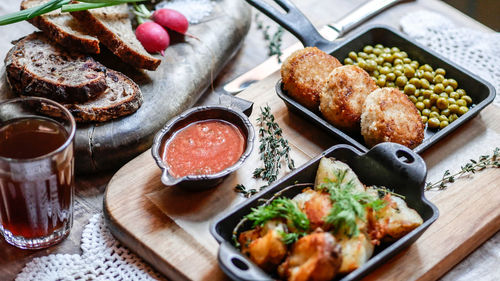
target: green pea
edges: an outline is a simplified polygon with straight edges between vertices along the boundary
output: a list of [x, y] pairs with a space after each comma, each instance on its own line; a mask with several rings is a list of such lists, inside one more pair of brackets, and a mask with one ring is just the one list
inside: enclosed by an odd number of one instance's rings
[[439, 97], [437, 94], [433, 93], [432, 93], [430, 97], [430, 100], [432, 104], [435, 104], [437, 100]]
[[447, 116], [443, 115], [441, 115], [437, 118], [441, 121], [447, 121], [448, 120]]
[[398, 76], [396, 79], [395, 83], [397, 86], [402, 88], [407, 84], [408, 80], [405, 76]]
[[365, 53], [372, 53], [373, 51], [373, 47], [370, 45], [368, 45], [364, 47], [363, 50]]
[[452, 113], [450, 111], [448, 107], [447, 109], [445, 109], [441, 111], [441, 115], [443, 115], [447, 117]]
[[400, 52], [400, 53], [403, 58], [407, 58], [408, 56], [408, 54], [404, 51]]
[[403, 71], [404, 69], [404, 65], [396, 65], [395, 67], [394, 65], [394, 70], [396, 70]]
[[384, 47], [383, 50], [385, 53], [391, 53], [391, 49], [388, 47]]
[[384, 87], [386, 82], [386, 78], [384, 77], [379, 77], [377, 81], [376, 80], [376, 84], [380, 87]]
[[429, 128], [430, 128], [434, 129], [439, 127], [440, 126], [440, 122], [438, 118], [436, 118], [432, 117], [434, 118], [429, 118], [428, 120], [428, 124]]
[[438, 83], [442, 83], [444, 80], [444, 76], [440, 74], [439, 74], [435, 75], [435, 76], [433, 80], [433, 83], [438, 84]]
[[372, 73], [373, 75], [378, 77], [380, 74], [378, 70], [374, 70]]
[[400, 58], [395, 58], [393, 62], [394, 65], [401, 65], [403, 64], [403, 60]]
[[428, 64], [425, 64], [422, 66], [424, 71], [431, 72], [433, 72], [433, 68]]
[[444, 87], [443, 84], [439, 83], [437, 84], [435, 84], [434, 87], [434, 92], [438, 94], [442, 93], [444, 91]]
[[358, 58], [356, 53], [352, 51], [350, 53], [349, 51], [348, 57], [354, 61], [358, 60], [356, 59]]
[[431, 103], [430, 99], [424, 97], [424, 98], [423, 102], [427, 110], [428, 109], [431, 107]]
[[434, 77], [434, 74], [433, 73], [429, 71], [425, 71], [423, 75], [423, 79], [424, 78], [429, 81], [433, 81]]
[[413, 67], [410, 65], [404, 65], [404, 73], [406, 77], [410, 78], [414, 76], [415, 75], [415, 71]]
[[457, 100], [456, 99], [456, 104], [460, 107], [465, 107], [467, 106], [467, 102], [465, 100], [461, 99]]
[[374, 60], [370, 59], [366, 60], [366, 66], [365, 70], [369, 71], [373, 71], [377, 69], [377, 64]]
[[420, 80], [421, 88], [425, 89], [429, 89], [430, 85], [429, 81], [425, 78], [421, 78]]
[[387, 80], [390, 81], [394, 81], [396, 79], [396, 75], [395, 74], [391, 72], [392, 73], [389, 73], [385, 76], [387, 76]]
[[437, 68], [435, 72], [437, 73], [435, 74], [438, 74], [442, 76], [446, 75], [446, 71], [442, 68]]
[[415, 93], [416, 89], [416, 87], [412, 84], [406, 84], [404, 87], [404, 93], [408, 95], [413, 95]]
[[449, 95], [449, 97], [454, 99], [456, 100], [460, 98], [460, 95], [456, 92], [451, 92]]
[[458, 115], [456, 114], [451, 114], [448, 118], [450, 123], [451, 123], [458, 119]]
[[408, 97], [414, 104], [419, 100], [416, 99], [418, 98], [413, 95], [412, 95]]
[[421, 113], [422, 113], [423, 116], [429, 116], [431, 112], [430, 109], [426, 108], [424, 108]]
[[387, 74], [391, 72], [391, 69], [387, 66], [385, 66], [381, 68], [380, 71], [381, 74]]
[[381, 44], [377, 44], [373, 47], [382, 49], [385, 47]]
[[344, 59], [344, 64], [347, 65], [352, 65], [354, 63], [352, 59], [348, 57], [349, 58]]
[[444, 120], [440, 122], [440, 127], [439, 125], [440, 129], [442, 129], [449, 125], [449, 122], [446, 120]]
[[456, 104], [456, 100], [453, 98], [449, 97], [448, 100], [449, 105]]
[[358, 66], [363, 69], [367, 68], [365, 67], [367, 66], [365, 61], [363, 60], [359, 61], [361, 60], [358, 60]]
[[428, 119], [428, 117], [426, 116], [421, 116], [422, 121], [424, 124], [427, 123]]
[[456, 91], [460, 96], [461, 97], [465, 95], [466, 95], [466, 93], [464, 89], [457, 89]]
[[406, 57], [403, 59], [403, 63], [406, 64], [407, 64], [411, 63], [411, 59], [410, 59]]
[[378, 56], [372, 53], [368, 55], [368, 57], [374, 60], [377, 58], [378, 58]]
[[386, 82], [386, 87], [396, 87], [396, 86], [394, 82]]
[[414, 85], [416, 88], [420, 88], [421, 87], [421, 83], [420, 79], [413, 77], [415, 78], [411, 78], [409, 81], [409, 83]]
[[419, 101], [423, 102], [424, 101], [424, 97], [422, 96], [420, 96], [416, 99]]
[[424, 98], [429, 99], [432, 93], [432, 91], [428, 90], [424, 90], [423, 89], [422, 94], [424, 97]]
[[398, 69], [394, 70], [393, 73], [397, 76], [395, 77], [402, 76], [403, 76], [403, 71], [401, 70], [396, 70]]
[[448, 99], [448, 94], [445, 92], [443, 92], [439, 94], [439, 96], [444, 98]]
[[359, 52], [358, 54], [358, 58], [359, 57], [366, 59], [368, 58], [368, 54], [364, 52]]
[[419, 101], [415, 104], [415, 105], [419, 111], [421, 111], [425, 109], [425, 106], [423, 102]]
[[400, 51], [401, 50], [397, 47], [392, 47], [391, 50], [392, 53], [399, 53]]
[[378, 56], [382, 54], [383, 52], [383, 50], [382, 49], [375, 46], [375, 47], [372, 52], [374, 52], [372, 53]]
[[460, 106], [459, 109], [458, 114], [461, 115], [462, 115], [468, 112], [468, 108], [465, 106]]
[[435, 111], [432, 111], [432, 109], [430, 115], [429, 113], [429, 118], [437, 118], [439, 117], [439, 113]]
[[454, 89], [449, 85], [445, 87], [444, 91], [449, 94], [452, 92], [453, 92]]
[[450, 104], [448, 108], [449, 109], [451, 113], [458, 113], [459, 109], [459, 105], [455, 104]]
[[420, 66], [419, 65], [418, 61], [414, 60], [409, 64], [415, 69], [416, 69]]
[[454, 79], [448, 79], [449, 85], [455, 90], [458, 86], [458, 82]]
[[448, 107], [448, 100], [445, 98], [441, 97], [437, 99], [436, 104], [437, 107], [442, 110]]
[[[421, 97], [421, 93], [419, 89], [416, 89], [415, 93], [413, 94], [417, 97]], [[423, 99], [423, 96], [422, 97]]]
[[461, 97], [461, 99], [466, 101], [468, 103], [466, 104], [471, 104], [472, 102], [472, 98], [470, 96], [466, 95], [465, 95]]
[[382, 65], [384, 63], [384, 59], [380, 57], [377, 57], [375, 60], [378, 65]]

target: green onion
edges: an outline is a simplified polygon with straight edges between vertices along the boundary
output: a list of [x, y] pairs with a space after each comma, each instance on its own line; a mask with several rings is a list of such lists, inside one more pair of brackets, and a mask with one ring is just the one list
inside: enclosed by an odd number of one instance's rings
[[[86, 0], [81, 2], [86, 2], [88, 3], [84, 3], [70, 4], [62, 6], [61, 11], [64, 12], [74, 12], [79, 11], [99, 8], [118, 5], [128, 3], [130, 3], [144, 1], [146, 0], [115, 0], [111, 1], [93, 0]], [[95, 2], [90, 2], [93, 1]]]

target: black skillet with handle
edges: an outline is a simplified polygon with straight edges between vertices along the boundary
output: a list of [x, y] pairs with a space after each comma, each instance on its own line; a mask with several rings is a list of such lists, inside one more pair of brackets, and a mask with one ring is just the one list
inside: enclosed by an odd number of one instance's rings
[[[364, 46], [379, 44], [391, 47], [395, 46], [407, 52], [410, 58], [417, 60], [422, 64], [428, 64], [436, 68], [440, 67], [446, 69], [448, 77], [452, 77], [458, 81], [460, 88], [464, 88], [473, 101], [473, 107], [465, 114], [443, 129], [437, 131], [426, 128], [424, 141], [413, 150], [417, 153], [421, 153], [473, 117], [494, 100], [495, 90], [491, 84], [457, 64], [452, 62], [403, 34], [390, 27], [379, 25], [367, 26], [358, 32], [347, 37], [341, 41], [329, 41], [322, 37], [313, 25], [297, 8], [290, 0], [274, 0], [285, 12], [280, 11], [263, 0], [246, 0], [252, 5], [288, 30], [302, 42], [304, 46], [315, 46], [342, 61], [347, 57], [350, 51], [360, 51]], [[337, 128], [323, 119], [319, 111], [311, 111], [288, 96], [282, 88], [281, 79], [276, 86], [277, 93], [291, 111], [295, 112], [321, 127], [341, 141], [352, 145], [363, 151], [367, 151], [368, 147], [360, 134], [349, 134]]]

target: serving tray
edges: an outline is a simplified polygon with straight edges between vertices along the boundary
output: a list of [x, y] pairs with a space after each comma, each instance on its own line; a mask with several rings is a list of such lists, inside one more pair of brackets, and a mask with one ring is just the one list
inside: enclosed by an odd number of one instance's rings
[[[252, 179], [252, 170], [259, 165], [258, 152], [255, 148], [249, 158], [237, 172], [229, 177], [217, 188], [203, 192], [192, 193], [183, 190], [166, 188], [160, 181], [161, 171], [154, 162], [150, 151], [145, 152], [121, 168], [113, 177], [107, 187], [104, 199], [104, 212], [107, 224], [115, 237], [166, 276], [174, 280], [221, 280], [227, 278], [220, 269], [217, 260], [218, 244], [209, 232], [209, 223], [220, 214], [245, 200], [232, 190], [238, 182], [252, 188], [265, 184]], [[364, 279], [371, 280], [436, 280], [500, 229], [500, 193], [496, 190], [500, 181], [500, 169], [491, 169], [476, 174], [472, 177], [458, 180], [445, 191], [435, 192], [426, 192], [426, 197], [439, 208], [440, 216], [416, 242], [379, 267]], [[444, 138], [421, 155], [428, 167], [428, 178], [434, 181], [442, 175], [445, 169], [457, 168], [471, 158], [476, 158], [479, 153], [483, 154], [497, 146], [500, 138], [500, 109], [496, 106], [489, 106], [476, 117], [462, 125], [459, 129]], [[254, 102], [254, 109], [250, 119], [254, 125], [260, 112], [259, 107], [269, 105], [291, 146], [292, 157], [298, 167], [338, 142], [330, 135], [293, 112], [289, 112], [282, 100], [275, 94], [274, 87], [279, 78], [279, 73], [275, 73], [237, 96]]]
[[[144, 97], [144, 102], [137, 112], [128, 116], [103, 123], [87, 124], [78, 124], [75, 139], [75, 168], [77, 173], [87, 173], [118, 168], [151, 146], [154, 135], [171, 118], [193, 105], [218, 73], [238, 49], [248, 31], [251, 22], [250, 9], [244, 1], [222, 0], [214, 2], [214, 8], [209, 16], [204, 19], [202, 23], [190, 26], [189, 32], [195, 35], [200, 39], [173, 37], [171, 46], [166, 50], [164, 58], [157, 54], [163, 61], [156, 71], [142, 71], [136, 70], [121, 62], [108, 52], [104, 52], [96, 58], [110, 68], [121, 71], [134, 80], [140, 87]], [[5, 66], [0, 71], [0, 100], [14, 97], [6, 81], [5, 74]], [[19, 34], [20, 38], [28, 34]], [[15, 26], [9, 26], [5, 28], [15, 28]]]

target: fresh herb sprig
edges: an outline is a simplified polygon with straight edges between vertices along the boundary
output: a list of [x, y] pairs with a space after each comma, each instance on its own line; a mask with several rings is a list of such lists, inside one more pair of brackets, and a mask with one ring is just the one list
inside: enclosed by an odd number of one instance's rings
[[281, 26], [278, 26], [275, 32], [271, 36], [269, 33], [270, 25], [264, 25], [264, 22], [259, 18], [259, 14], [255, 14], [255, 21], [258, 30], [262, 30], [264, 39], [268, 43], [267, 48], [268, 46], [268, 55], [270, 56], [277, 55], [278, 62], [281, 63], [281, 59], [282, 51], [281, 49], [282, 45], [282, 37], [284, 30]]
[[119, 5], [121, 4], [128, 3], [146, 1], [144, 0], [78, 0], [82, 3], [71, 4], [71, 0], [52, 0], [48, 2], [34, 7], [33, 7], [6, 15], [0, 16], [0, 26], [14, 23], [26, 20], [29, 20], [33, 18], [56, 10], [61, 9], [61, 12], [71, 12], [92, 9], [109, 6]]
[[342, 171], [335, 171], [336, 181], [325, 179], [323, 183], [316, 187], [317, 190], [326, 191], [330, 194], [330, 198], [334, 204], [329, 214], [325, 217], [325, 222], [333, 226], [336, 232], [343, 231], [345, 235], [350, 237], [359, 235], [359, 229], [357, 225], [357, 219], [365, 220], [365, 209], [368, 207], [372, 208], [374, 211], [378, 211], [386, 205], [385, 201], [365, 192], [358, 192], [354, 190], [355, 185], [352, 180], [345, 182], [344, 180], [347, 173], [347, 169]]
[[441, 190], [446, 189], [449, 183], [455, 182], [458, 178], [469, 175], [488, 168], [500, 168], [500, 148], [496, 147], [493, 151], [493, 155], [484, 155], [480, 156], [478, 160], [471, 159], [468, 163], [461, 167], [460, 171], [453, 174], [451, 174], [450, 170], [446, 170], [443, 175], [441, 179], [434, 183], [428, 182], [426, 185], [425, 190], [429, 190], [436, 189]]
[[282, 135], [282, 130], [276, 122], [269, 106], [265, 106], [264, 108], [261, 108], [261, 116], [257, 119], [259, 127], [260, 147], [259, 145], [260, 158], [264, 163], [264, 168], [256, 168], [253, 174], [254, 178], [261, 178], [270, 184], [276, 180], [282, 165], [283, 160], [291, 171], [295, 168], [294, 161], [290, 157], [290, 147], [288, 142]]

